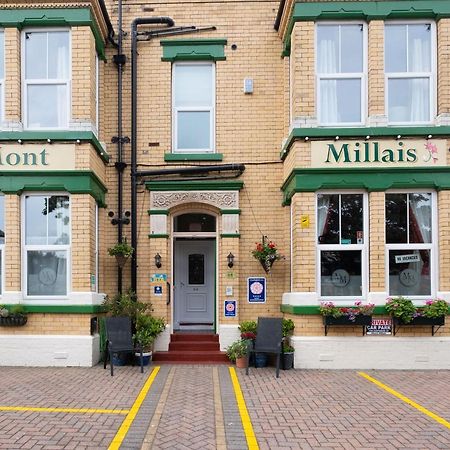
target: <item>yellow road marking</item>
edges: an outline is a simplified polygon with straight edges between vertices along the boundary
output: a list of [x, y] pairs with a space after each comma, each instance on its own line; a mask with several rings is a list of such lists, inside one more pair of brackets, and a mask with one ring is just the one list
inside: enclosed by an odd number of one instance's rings
[[253, 429], [246, 405], [234, 367], [229, 367], [229, 370], [234, 390], [239, 411], [247, 443], [249, 450], [258, 450], [259, 448]]
[[88, 413], [99, 414], [119, 414], [124, 415], [129, 413], [129, 410], [123, 409], [118, 409], [114, 410], [110, 409], [81, 408], [56, 408], [34, 407], [20, 407], [4, 406], [0, 406], [0, 411], [25, 411], [38, 412], [73, 413], [90, 414]]
[[140, 392], [137, 397], [128, 414], [125, 418], [121, 426], [112, 441], [107, 450], [118, 450], [124, 439], [138, 412], [160, 369], [157, 365], [153, 370]]
[[358, 372], [358, 374], [374, 384], [410, 405], [447, 428], [450, 428], [450, 422], [449, 422], [441, 417], [425, 408], [402, 394], [398, 392], [374, 378], [363, 372]]

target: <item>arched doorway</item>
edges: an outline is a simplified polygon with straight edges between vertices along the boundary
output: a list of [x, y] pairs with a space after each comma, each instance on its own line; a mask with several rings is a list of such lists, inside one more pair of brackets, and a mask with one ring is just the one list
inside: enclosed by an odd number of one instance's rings
[[186, 213], [175, 216], [173, 220], [173, 290], [174, 300], [173, 304], [174, 330], [215, 330], [216, 300], [216, 238], [217, 220], [215, 216], [207, 213], [197, 212], [193, 213]]

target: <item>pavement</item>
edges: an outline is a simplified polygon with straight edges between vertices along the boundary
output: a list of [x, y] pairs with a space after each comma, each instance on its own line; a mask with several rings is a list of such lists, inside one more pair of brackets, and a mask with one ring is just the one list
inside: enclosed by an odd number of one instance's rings
[[246, 370], [224, 365], [149, 365], [141, 375], [138, 367], [116, 367], [113, 378], [101, 365], [91, 368], [32, 368], [0, 367], [0, 449], [77, 449], [217, 449], [221, 450], [262, 449], [450, 449], [450, 371], [356, 371], [292, 370], [280, 372], [280, 378], [276, 379], [274, 367], [250, 369], [250, 376], [244, 375]]

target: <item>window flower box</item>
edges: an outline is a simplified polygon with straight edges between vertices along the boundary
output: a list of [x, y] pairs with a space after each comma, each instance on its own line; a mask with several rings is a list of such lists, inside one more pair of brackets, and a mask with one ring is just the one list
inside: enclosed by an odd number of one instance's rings
[[400, 328], [404, 326], [431, 326], [432, 330], [432, 337], [439, 328], [445, 324], [445, 316], [435, 317], [427, 317], [419, 316], [412, 318], [411, 322], [406, 322], [400, 318], [393, 317], [394, 329], [394, 336]]
[[23, 315], [10, 315], [12, 316], [4, 317], [0, 317], [0, 326], [24, 326], [27, 322], [27, 316]]
[[372, 321], [372, 315], [358, 315], [353, 317], [344, 315], [339, 317], [327, 316], [323, 316], [323, 323], [325, 327], [325, 336], [327, 336], [329, 326], [363, 326], [363, 335], [365, 335], [365, 327], [371, 325]]

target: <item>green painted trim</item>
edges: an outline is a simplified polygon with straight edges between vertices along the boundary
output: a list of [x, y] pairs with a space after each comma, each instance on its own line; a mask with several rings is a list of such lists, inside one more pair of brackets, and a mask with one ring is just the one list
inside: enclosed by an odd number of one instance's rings
[[220, 212], [221, 215], [230, 214], [241, 214], [241, 209], [221, 209]]
[[62, 191], [74, 194], [90, 194], [97, 202], [101, 206], [106, 206], [105, 200], [105, 196], [107, 189], [94, 172], [78, 170], [79, 171], [57, 171], [53, 172], [37, 171], [26, 171], [0, 172], [0, 191], [7, 194], [15, 194], [19, 195], [25, 191], [31, 191], [35, 192], [46, 191]]
[[168, 61], [172, 62], [177, 61], [189, 61], [208, 60], [217, 61], [226, 59], [224, 51], [224, 47], [227, 43], [227, 39], [188, 39], [178, 40], [172, 39], [170, 40], [161, 40], [160, 44], [163, 48], [163, 52], [162, 61]]
[[21, 30], [26, 27], [44, 27], [67, 26], [89, 26], [95, 38], [97, 53], [101, 59], [106, 60], [105, 53], [105, 42], [95, 19], [90, 8], [23, 8], [19, 9], [0, 9], [0, 27], [13, 27]]
[[426, 188], [437, 190], [450, 190], [450, 166], [440, 166], [436, 167], [399, 167], [386, 169], [361, 167], [324, 169], [318, 168], [293, 169], [291, 173], [281, 188], [284, 193], [283, 205], [289, 205], [293, 196], [297, 192], [314, 192], [324, 189], [363, 189], [369, 191], [385, 191], [389, 189]]
[[87, 131], [11, 131], [7, 132], [3, 130], [0, 134], [0, 141], [16, 141], [20, 138], [23, 142], [30, 141], [34, 142], [39, 141], [47, 141], [47, 139], [57, 142], [67, 142], [76, 143], [77, 139], [81, 142], [87, 142], [91, 144], [104, 163], [109, 162], [110, 157], [93, 132]]
[[222, 238], [240, 238], [241, 234], [237, 233], [221, 233], [220, 236]]
[[169, 235], [167, 234], [148, 234], [148, 238], [169, 238]]
[[[106, 312], [106, 311], [103, 305], [25, 305], [21, 304], [25, 309], [26, 313], [53, 313], [76, 314], [91, 314], [102, 313]], [[16, 306], [13, 304], [4, 305], [9, 309], [11, 307]]]
[[367, 135], [373, 138], [391, 137], [400, 135], [404, 138], [421, 136], [425, 138], [430, 135], [434, 137], [450, 137], [450, 126], [432, 126], [424, 127], [371, 127], [349, 128], [294, 128], [290, 134], [280, 153], [281, 161], [287, 157], [294, 142], [298, 139], [303, 139], [307, 137], [311, 140], [330, 139], [334, 139], [337, 135], [341, 138], [358, 138], [365, 141]]
[[148, 210], [148, 215], [169, 215], [169, 211], [167, 210]]
[[[280, 311], [284, 313], [298, 315], [320, 315], [319, 306], [306, 305], [306, 306], [281, 305], [280, 305]], [[386, 310], [385, 306], [376, 306], [373, 315], [389, 315]]]
[[166, 153], [164, 156], [164, 160], [167, 162], [175, 161], [179, 162], [180, 161], [223, 161], [223, 153], [195, 153], [191, 154], [185, 153], [187, 154], [179, 153]]
[[362, 20], [366, 21], [375, 20], [406, 19], [429, 19], [438, 20], [442, 18], [450, 17], [450, 2], [447, 0], [414, 0], [410, 1], [398, 0], [396, 1], [367, 1], [362, 2], [354, 1], [306, 2], [299, 2], [295, 4], [287, 27], [287, 31], [284, 39], [282, 56], [289, 56], [291, 47], [291, 36], [295, 23], [305, 21], [313, 22], [331, 20], [336, 20], [340, 21], [351, 20]]
[[198, 190], [202, 191], [209, 190], [241, 190], [245, 184], [241, 181], [205, 181], [200, 180], [198, 181], [158, 181], [145, 181], [146, 188], [151, 191], [185, 191]]

